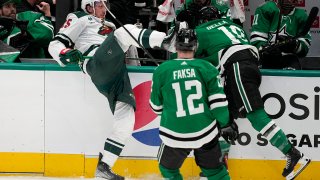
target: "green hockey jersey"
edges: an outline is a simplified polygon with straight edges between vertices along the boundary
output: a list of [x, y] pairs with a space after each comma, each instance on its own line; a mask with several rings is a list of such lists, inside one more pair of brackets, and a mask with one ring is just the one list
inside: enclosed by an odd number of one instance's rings
[[27, 31], [30, 38], [31, 43], [29, 47], [23, 52], [22, 51], [21, 57], [28, 58], [45, 58], [45, 50], [48, 46], [54, 35], [54, 28], [49, 18], [44, 16], [40, 13], [31, 11], [26, 11], [17, 14], [17, 19], [23, 21], [29, 21], [28, 25], [27, 26]]
[[[199, 45], [196, 53], [196, 57], [201, 58], [208, 61], [218, 68], [220, 67], [223, 49], [225, 49], [235, 45], [249, 45], [250, 43], [249, 38], [245, 32], [241, 27], [230, 21], [225, 19], [219, 19], [213, 20], [202, 24], [196, 27], [196, 34], [198, 39]], [[235, 48], [238, 50], [242, 50], [243, 48], [247, 48], [250, 46], [243, 46], [240, 48]]]
[[[251, 43], [259, 49], [260, 47], [268, 44], [272, 44], [275, 42], [275, 38], [279, 19], [279, 15], [280, 11], [276, 3], [272, 1], [268, 1], [263, 4], [256, 9], [252, 26], [252, 30], [250, 38]], [[302, 31], [308, 17], [307, 13], [303, 9], [295, 8], [287, 15], [282, 15], [281, 22], [279, 30], [279, 35], [293, 37], [297, 35]], [[303, 37], [297, 38], [300, 42], [300, 46], [298, 48], [296, 52], [298, 56], [306, 56], [309, 50], [310, 45], [311, 41], [311, 36], [309, 32], [308, 34]]]
[[222, 127], [226, 126], [229, 121], [228, 104], [222, 86], [219, 81], [217, 69], [209, 63], [203, 60], [197, 59], [174, 59], [162, 63], [154, 72], [152, 80], [152, 89], [150, 97], [150, 105], [156, 114], [161, 115], [159, 133], [163, 143], [171, 147], [184, 148], [198, 148], [207, 143], [217, 136], [218, 132], [217, 128], [218, 124]]

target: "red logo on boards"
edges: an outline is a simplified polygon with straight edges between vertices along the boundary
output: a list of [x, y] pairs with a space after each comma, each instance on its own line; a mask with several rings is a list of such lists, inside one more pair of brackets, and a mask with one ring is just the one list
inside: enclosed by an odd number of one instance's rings
[[318, 15], [312, 25], [312, 28], [320, 28], [319, 17]]
[[297, 0], [297, 5], [295, 6], [301, 7], [305, 7], [305, 0]]

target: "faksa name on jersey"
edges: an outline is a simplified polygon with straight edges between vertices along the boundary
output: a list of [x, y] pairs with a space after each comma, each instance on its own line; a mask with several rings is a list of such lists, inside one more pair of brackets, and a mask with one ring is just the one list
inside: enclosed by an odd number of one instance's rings
[[179, 79], [188, 78], [192, 78], [196, 77], [195, 70], [193, 69], [180, 69], [182, 70], [173, 71], [173, 78], [174, 80]]

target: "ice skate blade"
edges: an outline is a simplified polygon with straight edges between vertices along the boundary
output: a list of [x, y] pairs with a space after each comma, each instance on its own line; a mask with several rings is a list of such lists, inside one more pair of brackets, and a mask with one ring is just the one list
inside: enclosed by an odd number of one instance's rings
[[298, 163], [300, 164], [300, 166], [298, 170], [294, 171], [294, 169], [287, 177], [286, 175], [286, 180], [294, 180], [306, 167], [310, 164], [311, 160], [311, 159], [303, 155], [301, 159], [300, 159]]

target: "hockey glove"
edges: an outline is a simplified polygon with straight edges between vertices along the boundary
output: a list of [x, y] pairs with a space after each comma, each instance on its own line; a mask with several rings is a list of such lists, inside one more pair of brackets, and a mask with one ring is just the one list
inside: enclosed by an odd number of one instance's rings
[[237, 138], [239, 133], [237, 124], [233, 121], [230, 125], [227, 125], [227, 126], [220, 129], [220, 134], [225, 140], [227, 142], [230, 144], [230, 141], [235, 141]]
[[189, 4], [187, 9], [190, 11], [193, 16], [198, 17], [199, 17], [200, 13], [201, 12], [199, 12], [202, 7], [202, 6], [199, 5], [195, 3], [190, 3], [192, 4]]
[[188, 28], [188, 26], [187, 22], [182, 22], [176, 21], [175, 24], [175, 26], [168, 31], [168, 35], [164, 38], [162, 43], [161, 46], [164, 49], [170, 52], [171, 52], [175, 53], [176, 51], [175, 46], [176, 36], [179, 30], [184, 28]]
[[12, 31], [14, 27], [15, 21], [13, 19], [5, 17], [0, 17], [0, 40], [4, 40], [5, 39], [9, 36]]
[[287, 36], [279, 36], [279, 43], [281, 43], [284, 45], [279, 46], [280, 51], [286, 53], [296, 53], [297, 50], [299, 46], [299, 41], [295, 39], [293, 39]]
[[75, 49], [66, 48], [66, 49], [61, 50], [60, 55], [59, 53], [60, 61], [64, 64], [66, 64], [76, 62], [82, 62], [84, 59], [82, 54], [79, 50]]
[[194, 27], [194, 25], [192, 24], [194, 24], [193, 20], [194, 22], [194, 17], [191, 13], [190, 10], [183, 10], [177, 15], [176, 20], [181, 22], [186, 21], [190, 27]]

